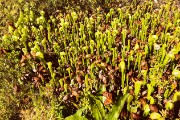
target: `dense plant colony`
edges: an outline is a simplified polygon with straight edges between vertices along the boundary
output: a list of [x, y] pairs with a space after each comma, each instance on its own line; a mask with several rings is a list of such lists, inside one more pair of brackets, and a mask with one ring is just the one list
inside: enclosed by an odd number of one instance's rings
[[[180, 10], [176, 2], [167, 1], [169, 2], [140, 1], [140, 4], [135, 0], [130, 3], [118, 1], [108, 2], [102, 2], [102, 6], [95, 1], [88, 1], [88, 10], [81, 11], [81, 6], [76, 9], [67, 7], [66, 11], [61, 11], [59, 6], [50, 1], [43, 4], [50, 8], [37, 9], [37, 3], [41, 1], [28, 2], [19, 0], [17, 4], [11, 5], [8, 8], [15, 11], [19, 13], [17, 18], [10, 15], [5, 19], [11, 21], [6, 24], [6, 28], [2, 30], [0, 40], [0, 69], [1, 87], [0, 106], [2, 119], [6, 119], [18, 117], [21, 119], [62, 119], [71, 120], [75, 119], [82, 120], [93, 119], [97, 120], [138, 119], [173, 119], [180, 118], [180, 92], [179, 88], [180, 70]], [[72, 3], [72, 1], [63, 1], [60, 5], [65, 5]], [[5, 3], [1, 2], [1, 9], [6, 9]], [[0, 23], [4, 27], [4, 20]], [[50, 7], [51, 3], [55, 10]]]

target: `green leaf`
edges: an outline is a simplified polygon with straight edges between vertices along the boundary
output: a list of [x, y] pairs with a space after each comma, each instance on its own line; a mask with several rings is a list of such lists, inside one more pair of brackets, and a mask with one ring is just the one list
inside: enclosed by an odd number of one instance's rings
[[161, 117], [162, 116], [158, 113], [154, 112], [150, 114], [150, 119], [160, 119]]
[[88, 120], [86, 117], [82, 116], [82, 114], [85, 109], [83, 108], [82, 108], [78, 110], [75, 114], [65, 118], [65, 120]]
[[129, 93], [128, 93], [124, 95], [118, 100], [118, 102], [113, 105], [112, 109], [109, 113], [109, 115], [108, 113], [106, 117], [107, 119], [105, 120], [118, 120], [118, 118], [122, 110], [127, 99], [129, 95]]
[[105, 115], [105, 109], [100, 99], [97, 98], [90, 94], [89, 97], [90, 97], [91, 107], [92, 115], [95, 120], [103, 120], [103, 119]]

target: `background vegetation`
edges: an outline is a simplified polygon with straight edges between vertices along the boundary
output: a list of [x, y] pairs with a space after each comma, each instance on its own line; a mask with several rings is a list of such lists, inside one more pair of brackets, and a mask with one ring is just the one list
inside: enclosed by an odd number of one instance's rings
[[73, 0], [46, 0], [28, 0], [1, 0], [0, 5], [0, 84], [0, 119], [4, 120], [8, 119], [12, 120], [17, 119], [33, 120], [40, 119], [65, 119], [69, 120], [78, 119], [102, 120], [133, 119], [176, 119], [180, 118], [180, 93], [179, 86], [180, 72], [179, 70], [180, 58], [179, 54], [180, 50], [180, 12], [179, 1], [168, 1], [124, 0], [81, 0], [77, 1]]

